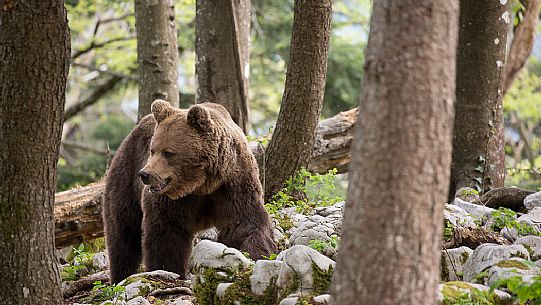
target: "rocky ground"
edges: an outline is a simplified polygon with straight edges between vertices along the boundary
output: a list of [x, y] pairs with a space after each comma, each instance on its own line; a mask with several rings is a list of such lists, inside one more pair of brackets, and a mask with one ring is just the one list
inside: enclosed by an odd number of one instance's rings
[[[237, 250], [214, 241], [217, 235], [213, 229], [205, 232], [196, 239], [191, 262], [191, 276], [189, 280], [180, 280], [178, 275], [169, 272], [159, 271], [135, 274], [116, 286], [107, 286], [107, 255], [103, 252], [89, 254], [79, 249], [71, 263], [63, 265], [65, 304], [174, 304], [178, 305], [201, 304], [330, 304], [329, 289], [340, 237], [344, 201], [331, 206], [305, 210], [302, 214], [294, 207], [282, 209], [274, 215], [275, 237], [282, 251], [264, 260], [253, 261]], [[506, 280], [517, 288], [540, 282], [537, 278], [541, 273], [541, 192], [526, 197], [520, 214], [509, 210], [497, 210], [473, 203], [479, 200], [472, 189], [461, 189], [452, 204], [445, 204], [444, 244], [442, 250], [441, 283], [438, 288], [440, 304], [518, 304], [520, 295], [506, 286]]]

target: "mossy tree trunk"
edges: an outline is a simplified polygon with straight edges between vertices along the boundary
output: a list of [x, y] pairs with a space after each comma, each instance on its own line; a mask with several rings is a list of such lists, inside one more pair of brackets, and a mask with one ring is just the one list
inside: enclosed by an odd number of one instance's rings
[[282, 187], [286, 180], [302, 167], [307, 167], [310, 161], [315, 140], [318, 121], [320, 116], [325, 88], [330, 30], [332, 4], [330, 0], [296, 0], [294, 7], [294, 17], [290, 50], [290, 58], [280, 110], [275, 128], [265, 156], [265, 197], [266, 201], [270, 200]]
[[364, 71], [363, 90], [354, 138], [349, 175], [349, 192], [344, 214], [343, 233], [332, 285], [333, 304], [436, 305], [436, 292], [439, 279], [439, 267], [444, 202], [447, 194], [452, 142], [453, 104], [455, 93], [455, 51], [457, 35], [458, 5], [457, 1], [414, 1], [374, 0]]
[[135, 12], [137, 43], [138, 66], [139, 80], [139, 97], [138, 120], [150, 113], [150, 108], [153, 101], [157, 99], [162, 99], [168, 101], [175, 107], [179, 107], [179, 90], [177, 82], [178, 76], [178, 57], [177, 36], [175, 22], [174, 0], [157, 0], [153, 1], [141, 0], [135, 0]]
[[212, 1], [196, 0], [196, 73], [198, 86], [197, 91], [197, 103], [212, 102], [223, 105], [229, 112], [234, 121], [246, 132], [249, 128], [249, 116], [248, 93], [249, 73], [251, 6], [250, 0], [218, 0]]
[[450, 185], [449, 200], [453, 198], [456, 190], [462, 187], [471, 187], [483, 192], [494, 188], [503, 186], [505, 176], [503, 118], [503, 106], [502, 108], [504, 67], [508, 26], [511, 18], [508, 10], [510, 1], [472, 0], [460, 0], [459, 41], [457, 49], [456, 109], [453, 144], [453, 156]]
[[27, 0], [4, 2], [0, 12], [0, 174], [2, 178], [0, 185], [0, 304], [61, 304], [60, 275], [54, 252], [54, 233], [53, 210], [56, 181], [56, 168], [62, 129], [66, 82], [69, 67], [70, 51], [70, 41], [66, 11], [62, 1]]

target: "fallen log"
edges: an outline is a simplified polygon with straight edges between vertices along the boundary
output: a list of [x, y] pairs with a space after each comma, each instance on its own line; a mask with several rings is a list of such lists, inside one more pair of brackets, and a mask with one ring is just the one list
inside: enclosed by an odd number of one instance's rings
[[487, 192], [480, 197], [478, 201], [474, 202], [492, 208], [496, 209], [500, 207], [508, 208], [516, 212], [525, 212], [526, 209], [523, 203], [524, 198], [536, 192], [513, 187], [504, 187], [491, 190]]
[[444, 242], [444, 249], [450, 249], [459, 247], [466, 246], [472, 249], [476, 249], [480, 245], [486, 243], [492, 243], [502, 245], [507, 245], [512, 244], [508, 240], [501, 235], [497, 233], [486, 230], [482, 228], [473, 228], [455, 227], [453, 230], [453, 235], [451, 240]]
[[103, 199], [104, 183], [101, 181], [89, 185], [68, 190], [55, 195], [54, 217], [55, 221], [55, 247], [61, 248], [76, 244], [103, 236], [103, 225], [101, 208]]
[[[55, 199], [54, 215], [55, 219], [55, 247], [62, 248], [103, 236], [103, 223], [101, 213], [101, 205], [103, 200], [104, 182], [100, 181], [89, 185], [57, 193]], [[353, 136], [352, 131], [358, 115], [358, 108], [339, 113], [335, 116], [320, 122], [318, 126], [317, 136], [314, 148], [312, 160], [308, 167], [311, 172], [324, 173], [333, 168], [337, 168], [339, 173], [347, 173], [350, 157], [350, 149]], [[250, 146], [259, 163], [264, 159], [264, 149], [256, 142], [252, 142]]]

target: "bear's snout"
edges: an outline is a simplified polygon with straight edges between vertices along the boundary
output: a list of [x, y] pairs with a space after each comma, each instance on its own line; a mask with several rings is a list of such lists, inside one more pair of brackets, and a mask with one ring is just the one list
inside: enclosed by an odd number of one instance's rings
[[150, 184], [150, 174], [143, 170], [140, 170], [138, 174], [142, 182], [146, 185]]

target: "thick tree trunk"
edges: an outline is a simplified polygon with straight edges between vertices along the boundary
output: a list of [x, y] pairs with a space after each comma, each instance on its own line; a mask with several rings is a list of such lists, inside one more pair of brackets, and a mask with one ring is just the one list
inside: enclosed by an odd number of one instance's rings
[[389, 304], [436, 305], [436, 289], [439, 279], [439, 268], [443, 207], [447, 194], [451, 154], [455, 68], [455, 51], [457, 34], [458, 6], [457, 1], [405, 1], [375, 0], [373, 9], [369, 40], [367, 46], [363, 90], [349, 176], [349, 193], [344, 215], [343, 232], [333, 282], [332, 293], [335, 304]]
[[[62, 192], [56, 194], [55, 207], [55, 244], [57, 248], [69, 246], [98, 237], [103, 236], [103, 223], [101, 215], [101, 208], [104, 184], [100, 182]], [[313, 149], [312, 158], [308, 168], [312, 172], [324, 173], [333, 168], [337, 168], [339, 173], [347, 172], [350, 158], [350, 148], [352, 140], [352, 131], [359, 111], [355, 108], [338, 114], [333, 117], [320, 122], [315, 145]], [[261, 169], [265, 152], [257, 142], [251, 142], [250, 146], [259, 163]]]
[[175, 22], [175, 17], [174, 2], [171, 0], [159, 0], [153, 1], [139, 0], [135, 0], [135, 13], [137, 42], [139, 85], [139, 99], [138, 120], [150, 113], [150, 107], [153, 101], [157, 99], [161, 99], [166, 100], [174, 106], [179, 107], [179, 90], [177, 82], [178, 74], [178, 53]]
[[249, 123], [248, 88], [249, 70], [251, 4], [250, 0], [220, 0], [212, 1], [196, 0], [196, 73], [198, 85], [197, 92], [197, 103], [212, 102], [223, 105], [229, 111], [234, 121], [247, 133]]
[[311, 157], [324, 95], [327, 66], [332, 4], [330, 0], [295, 0], [294, 17], [290, 51], [290, 59], [286, 77], [285, 87], [277, 123], [267, 150], [265, 161], [265, 196], [266, 202], [279, 191], [286, 180], [302, 167], [307, 167]]
[[461, 0], [460, 5], [460, 21], [459, 42], [457, 50], [456, 111], [454, 128], [453, 153], [449, 198], [453, 197], [456, 190], [462, 187], [471, 187], [483, 192], [494, 188], [503, 186], [505, 175], [502, 95], [502, 85], [504, 72], [505, 52], [508, 25], [510, 21], [508, 9], [509, 1], [501, 1], [507, 3], [502, 5], [490, 0]]
[[70, 40], [66, 12], [62, 1], [29, 0], [5, 2], [0, 12], [0, 172], [3, 178], [0, 184], [0, 284], [0, 304], [61, 304], [60, 277], [54, 253], [54, 237], [53, 216], [54, 192], [56, 185], [56, 167], [62, 130], [62, 118], [65, 100], [65, 92], [70, 56]]

